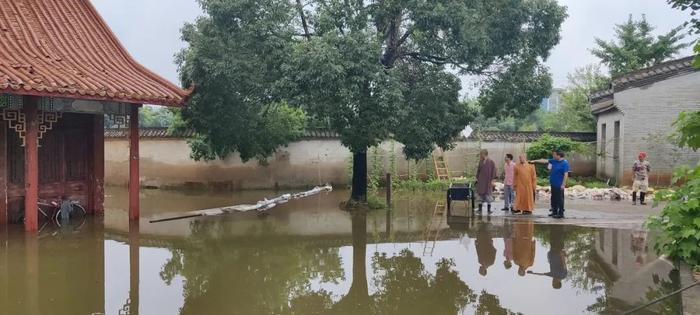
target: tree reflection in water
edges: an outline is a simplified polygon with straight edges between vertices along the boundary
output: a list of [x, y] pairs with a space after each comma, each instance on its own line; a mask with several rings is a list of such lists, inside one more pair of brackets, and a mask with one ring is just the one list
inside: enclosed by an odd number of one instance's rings
[[[187, 240], [173, 242], [171, 259], [161, 268], [161, 278], [168, 283], [178, 276], [184, 277], [184, 304], [180, 314], [278, 314], [282, 315], [347, 314], [455, 314], [471, 312], [482, 314], [515, 314], [501, 305], [501, 297], [480, 288], [475, 290], [462, 280], [467, 276], [458, 274], [454, 260], [442, 258], [436, 261], [434, 266], [426, 266], [423, 259], [408, 248], [389, 254], [379, 251], [368, 253], [368, 213], [361, 211], [350, 212], [352, 237], [340, 236], [287, 237], [265, 230], [275, 228], [262, 220], [250, 234], [231, 231], [232, 226], [223, 220], [201, 220], [193, 223], [192, 234]], [[618, 281], [596, 254], [597, 242], [602, 243], [596, 229], [545, 225], [536, 225], [527, 220], [517, 220], [500, 225], [480, 221], [464, 232], [473, 240], [478, 260], [466, 268], [475, 274], [479, 265], [486, 269], [494, 264], [494, 235], [512, 237], [514, 261], [524, 271], [551, 277], [553, 289], [572, 288], [580, 292], [592, 292], [598, 294], [598, 300], [587, 311], [604, 312], [625, 310], [633, 306], [613, 297], [611, 288]], [[649, 300], [669, 292], [678, 287], [678, 281], [671, 276], [672, 282], [661, 278], [649, 287], [643, 300]], [[343, 267], [351, 262], [342, 260], [341, 251], [348, 243], [352, 244], [352, 275], [347, 275]], [[681, 301], [680, 297], [662, 304], [655, 309], [672, 312]], [[535, 255], [547, 255], [547, 264], [532, 270]], [[347, 277], [351, 277], [349, 290], [341, 291]], [[378, 235], [372, 242], [383, 242]], [[536, 242], [542, 250], [535, 253]]]
[[[167, 284], [179, 275], [185, 278], [184, 289], [184, 305], [179, 314], [276, 314], [286, 308], [290, 297], [307, 293], [310, 283], [310, 279], [319, 278], [333, 283], [344, 279], [338, 248], [280, 238], [257, 237], [253, 240], [230, 239], [225, 232], [215, 236], [211, 231], [220, 231], [227, 227], [221, 221], [203, 220], [193, 222], [192, 235], [189, 241], [178, 243], [171, 249], [172, 257], [163, 267], [160, 276]], [[319, 293], [316, 298], [309, 297], [307, 302], [321, 299], [326, 295]]]
[[375, 292], [369, 295], [366, 268], [367, 212], [357, 211], [352, 214], [353, 252], [353, 281], [348, 293], [336, 303], [331, 303], [328, 293], [324, 291], [312, 292], [295, 297], [283, 314], [459, 314], [467, 305], [479, 302], [478, 308], [480, 314], [510, 314], [514, 313], [501, 307], [498, 298], [483, 291], [481, 298], [465, 283], [461, 280], [454, 268], [454, 262], [448, 259], [441, 259], [436, 264], [436, 271], [434, 275], [426, 271], [422, 260], [409, 249], [403, 249], [396, 255], [391, 257], [384, 253], [375, 252], [372, 256], [371, 265], [373, 270], [371, 279]]

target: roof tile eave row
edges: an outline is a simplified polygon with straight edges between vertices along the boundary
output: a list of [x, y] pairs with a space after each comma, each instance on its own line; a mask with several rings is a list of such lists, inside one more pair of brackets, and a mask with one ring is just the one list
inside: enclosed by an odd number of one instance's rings
[[30, 86], [22, 85], [0, 84], [0, 94], [26, 95], [29, 96], [53, 97], [115, 102], [135, 104], [145, 104], [166, 106], [175, 107], [183, 107], [186, 102], [186, 98], [177, 99], [161, 98], [154, 98], [145, 96], [133, 95], [127, 95], [124, 93], [99, 93], [95, 91], [88, 91], [76, 89], [64, 88], [50, 90], [42, 87], [34, 88]]
[[183, 106], [193, 90], [184, 90], [142, 66], [130, 56], [89, 1], [77, 0], [0, 0], [0, 88], [4, 93], [92, 99], [171, 106]]
[[699, 71], [692, 66], [693, 61], [697, 56], [694, 55], [664, 62], [657, 65], [623, 74], [612, 79], [612, 88], [596, 91], [590, 94], [589, 98], [592, 103], [597, 102], [607, 97], [611, 97], [616, 92], [623, 91], [630, 88], [643, 86], [672, 77], [685, 74], [690, 72]]
[[[549, 134], [554, 136], [567, 137], [575, 141], [588, 142], [597, 141], [596, 133], [592, 132], [521, 132], [499, 131], [475, 131], [466, 139], [464, 138], [458, 139], [462, 141], [467, 140], [477, 140], [487, 142], [496, 142], [500, 141], [507, 142], [531, 142], [545, 134]], [[179, 131], [172, 131], [168, 128], [140, 128], [140, 138], [161, 138], [166, 139], [194, 137], [195, 132], [190, 129]], [[302, 140], [319, 139], [339, 139], [338, 134], [330, 130], [324, 129], [309, 129], [302, 138]], [[105, 137], [110, 138], [119, 138], [126, 137], [129, 132], [125, 129], [105, 129]]]

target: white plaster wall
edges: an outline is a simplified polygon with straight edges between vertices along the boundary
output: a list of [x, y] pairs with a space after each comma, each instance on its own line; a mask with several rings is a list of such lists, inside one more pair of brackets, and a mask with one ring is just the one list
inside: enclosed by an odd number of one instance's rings
[[[264, 164], [254, 161], [243, 163], [236, 154], [224, 160], [208, 161], [195, 161], [190, 158], [190, 148], [185, 139], [159, 139], [145, 138], [140, 141], [140, 180], [142, 185], [156, 187], [177, 187], [235, 189], [261, 189], [279, 187], [303, 187], [325, 183], [330, 183], [336, 186], [343, 186], [349, 183], [348, 173], [352, 154], [337, 139], [307, 140], [292, 143], [282, 148]], [[491, 142], [458, 142], [454, 149], [444, 153], [450, 170], [452, 177], [470, 176], [475, 173], [478, 159], [477, 154], [481, 148], [486, 148], [499, 167], [506, 153], [512, 153], [515, 157], [526, 149], [526, 143]], [[368, 163], [369, 171], [377, 170], [381, 175], [390, 172], [396, 177], [409, 177], [409, 169], [420, 177], [425, 177], [434, 172], [432, 159], [418, 162], [404, 160], [401, 144], [387, 141], [368, 152]], [[128, 143], [127, 139], [107, 138], [105, 144], [105, 180], [108, 185], [125, 186], [128, 181]], [[569, 157], [574, 174], [586, 176], [595, 175], [595, 158], [574, 155]], [[394, 171], [390, 167], [394, 159]]]

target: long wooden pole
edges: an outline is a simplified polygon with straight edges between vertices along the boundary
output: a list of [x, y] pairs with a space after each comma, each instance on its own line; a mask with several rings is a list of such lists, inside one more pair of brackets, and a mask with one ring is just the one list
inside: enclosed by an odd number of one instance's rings
[[140, 187], [139, 174], [139, 119], [138, 117], [140, 105], [132, 105], [130, 109], [129, 125], [130, 129], [129, 135], [130, 139], [129, 169], [130, 173], [129, 182], [129, 220], [138, 220], [140, 216], [140, 212], [139, 191]]
[[392, 204], [392, 178], [391, 173], [387, 173], [386, 176], [386, 204], [388, 208], [391, 208]]
[[34, 232], [38, 230], [38, 190], [39, 186], [38, 169], [38, 122], [37, 117], [39, 101], [39, 97], [28, 96], [24, 96], [23, 109], [26, 123], [25, 128], [25, 176], [24, 180], [25, 184], [25, 197], [24, 201], [25, 211], [25, 230], [29, 232]]

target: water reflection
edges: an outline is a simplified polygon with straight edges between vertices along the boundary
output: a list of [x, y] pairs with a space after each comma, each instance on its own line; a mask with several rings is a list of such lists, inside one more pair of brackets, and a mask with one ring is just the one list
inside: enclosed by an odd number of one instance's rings
[[[650, 236], [642, 230], [614, 230], [555, 225], [536, 225], [530, 220], [507, 220], [501, 217], [467, 217], [459, 219], [434, 216], [435, 197], [417, 196], [396, 200], [394, 211], [346, 212], [337, 209], [338, 201], [346, 195], [325, 195], [299, 203], [285, 205], [266, 218], [239, 216], [187, 221], [176, 226], [125, 225], [91, 220], [81, 226], [68, 229], [47, 228], [39, 237], [27, 237], [18, 226], [0, 232], [0, 313], [15, 314], [371, 314], [508, 314], [513, 313], [560, 314], [564, 308], [569, 312], [615, 313], [626, 310], [679, 288], [681, 275], [649, 251]], [[650, 309], [649, 313], [671, 313], [680, 311], [683, 301], [677, 296]], [[204, 196], [175, 196], [168, 192], [168, 205], [178, 204], [178, 198], [187, 199], [188, 206]], [[234, 196], [253, 199], [258, 196]]]

